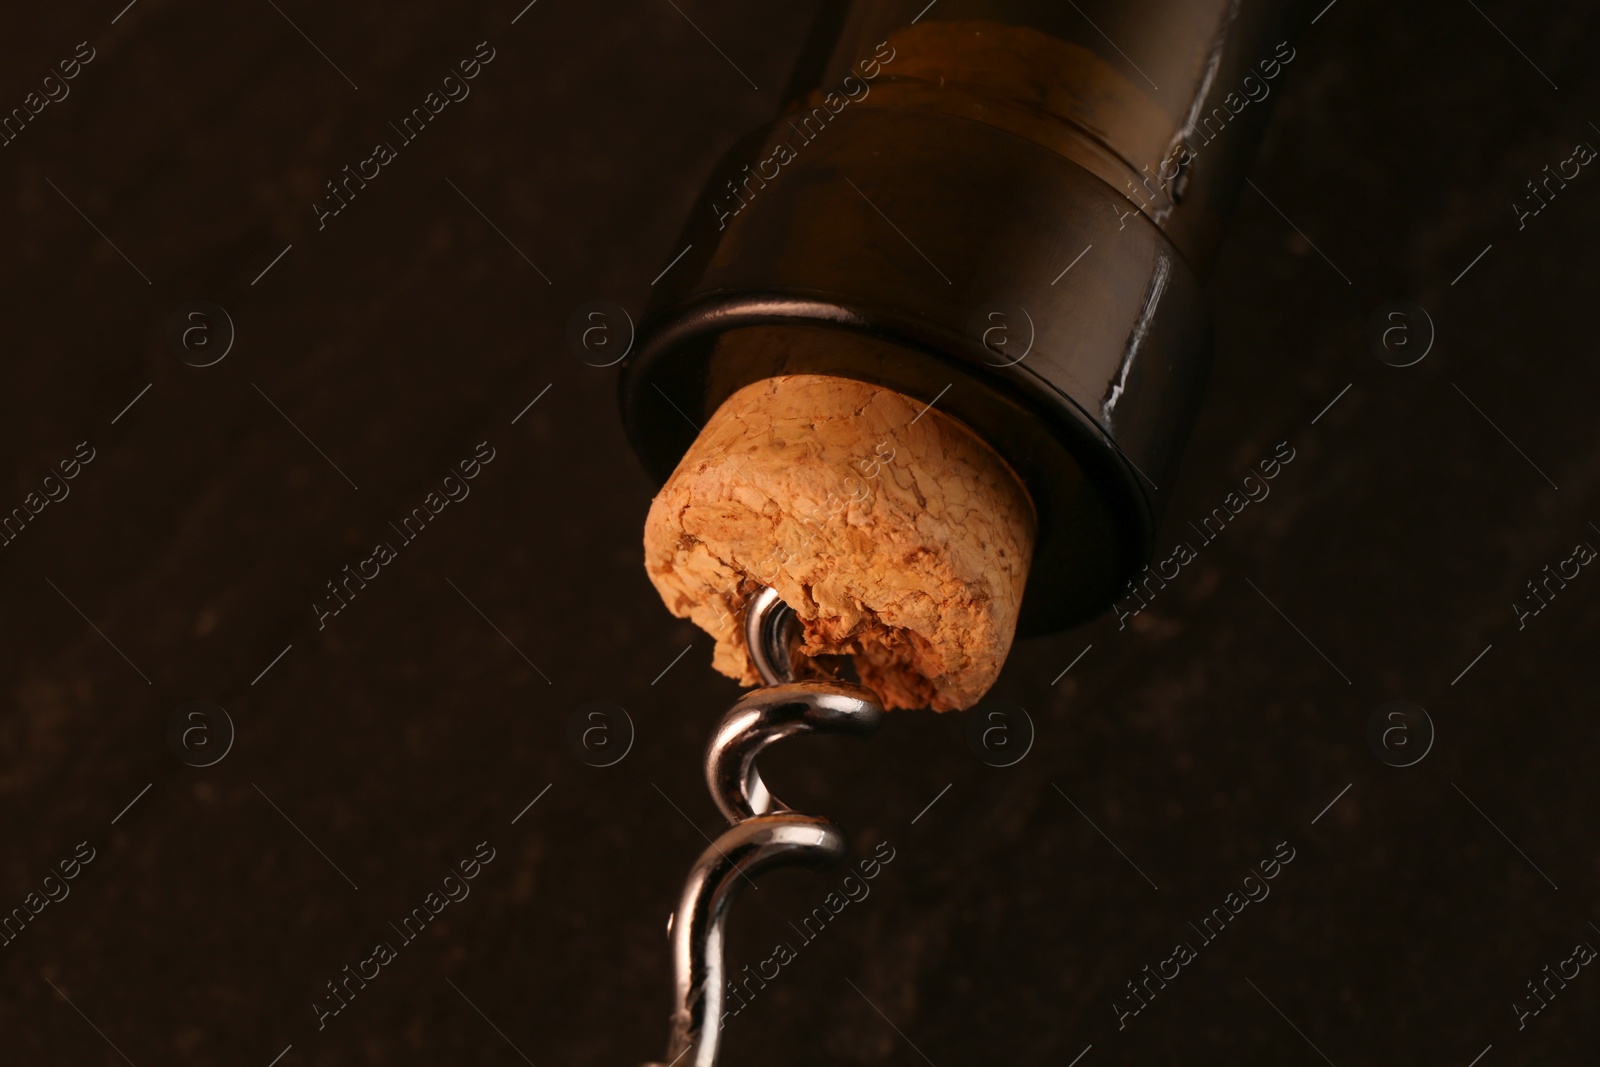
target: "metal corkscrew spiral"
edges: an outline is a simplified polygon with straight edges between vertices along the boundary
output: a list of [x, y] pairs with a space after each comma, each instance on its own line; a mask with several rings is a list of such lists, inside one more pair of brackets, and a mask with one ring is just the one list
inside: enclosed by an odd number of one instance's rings
[[745, 632], [751, 657], [766, 686], [743, 697], [725, 714], [713, 734], [704, 759], [706, 781], [713, 800], [731, 824], [694, 863], [669, 926], [675, 971], [674, 1008], [666, 1062], [647, 1067], [715, 1067], [719, 1056], [725, 975], [725, 928], [731, 904], [750, 879], [772, 868], [824, 864], [838, 861], [845, 853], [845, 839], [826, 818], [793, 812], [768, 790], [754, 763], [766, 746], [790, 736], [819, 732], [868, 736], [878, 728], [883, 712], [874, 694], [861, 686], [830, 679], [795, 681], [794, 656], [799, 627], [792, 611], [771, 588], [764, 588], [747, 607]]

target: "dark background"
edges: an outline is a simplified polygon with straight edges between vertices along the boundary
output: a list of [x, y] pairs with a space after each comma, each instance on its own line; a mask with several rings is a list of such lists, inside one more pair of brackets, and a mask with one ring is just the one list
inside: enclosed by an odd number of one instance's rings
[[[710, 640], [664, 611], [641, 569], [640, 528], [652, 490], [622, 440], [611, 371], [587, 367], [566, 346], [568, 316], [595, 298], [641, 309], [701, 180], [732, 139], [773, 113], [814, 5], [703, 0], [576, 3], [432, 5], [209, 4], [113, 1], [7, 7], [0, 107], [11, 109], [84, 39], [97, 56], [0, 156], [0, 430], [9, 511], [84, 440], [97, 456], [1, 555], [0, 910], [16, 907], [83, 840], [97, 856], [0, 954], [0, 1019], [10, 1064], [258, 1064], [357, 1064], [637, 1064], [663, 1050], [670, 977], [663, 926], [689, 864], [721, 826], [698, 775], [706, 733], [739, 690], [708, 668]], [[1252, 180], [1279, 210], [1247, 187], [1212, 283], [1218, 363], [1159, 545], [1172, 545], [1282, 441], [1297, 457], [1125, 632], [1112, 620], [1018, 646], [993, 694], [1028, 708], [1039, 733], [1022, 763], [996, 770], [974, 757], [961, 714], [896, 713], [872, 742], [813, 739], [769, 756], [766, 775], [789, 802], [839, 820], [860, 856], [887, 840], [896, 859], [728, 1028], [726, 1063], [1095, 1063], [1462, 1064], [1592, 1062], [1600, 978], [1590, 966], [1519, 1032], [1511, 1001], [1597, 930], [1595, 642], [1600, 578], [1587, 569], [1520, 632], [1510, 606], [1527, 581], [1600, 535], [1592, 260], [1600, 184], [1589, 167], [1520, 233], [1511, 204], [1541, 170], [1600, 140], [1594, 66], [1600, 17], [1584, 5], [1339, 0], [1301, 39]], [[497, 55], [456, 102], [319, 233], [310, 204], [483, 39]], [[311, 1003], [484, 840], [496, 851], [471, 888], [320, 1032]], [[1112, 1002], [1283, 841], [1297, 851], [1271, 887], [1120, 1033]], [[483, 440], [496, 459], [322, 631], [309, 604]], [[733, 968], [762, 959], [844, 872], [772, 875], [734, 911]], [[604, 770], [581, 763], [565, 739], [569, 715], [591, 699], [620, 703], [638, 729], [628, 757]], [[180, 763], [164, 732], [174, 709], [194, 699], [225, 706], [238, 732], [227, 758], [206, 770]], [[1396, 298], [1427, 309], [1438, 340], [1417, 366], [1387, 367], [1367, 345], [1369, 316]], [[1366, 735], [1373, 710], [1398, 698], [1426, 707], [1438, 737], [1410, 769], [1381, 764]], [[238, 331], [227, 359], [199, 370], [168, 346], [168, 320], [195, 298], [223, 305]]]

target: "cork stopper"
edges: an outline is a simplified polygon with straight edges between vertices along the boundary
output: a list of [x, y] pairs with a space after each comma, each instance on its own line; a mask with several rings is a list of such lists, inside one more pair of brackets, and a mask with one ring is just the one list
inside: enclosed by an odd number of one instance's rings
[[868, 382], [804, 373], [770, 378], [735, 391], [714, 413], [651, 505], [644, 536], [647, 572], [671, 612], [690, 619], [715, 638], [714, 667], [747, 685], [760, 682], [744, 644], [744, 604], [763, 586], [772, 586], [804, 626], [801, 660], [850, 656], [861, 681], [877, 693], [886, 708], [963, 709], [977, 702], [995, 681], [1010, 648], [1035, 541], [1036, 519], [1031, 500], [1010, 466], [962, 424], [932, 406]]

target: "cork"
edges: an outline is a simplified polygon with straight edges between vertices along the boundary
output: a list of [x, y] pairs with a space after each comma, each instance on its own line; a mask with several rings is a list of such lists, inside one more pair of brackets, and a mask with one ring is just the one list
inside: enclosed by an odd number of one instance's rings
[[760, 380], [733, 393], [714, 413], [651, 505], [644, 538], [647, 573], [671, 612], [690, 619], [715, 639], [714, 668], [748, 686], [760, 683], [743, 641], [743, 608], [763, 585], [773, 586], [803, 624], [800, 666], [836, 667], [849, 656], [862, 683], [876, 692], [886, 708], [964, 709], [976, 703], [994, 683], [1010, 648], [1036, 536], [1036, 516], [1026, 489], [1005, 461], [961, 423], [931, 405], [870, 383], [826, 375], [798, 374]]

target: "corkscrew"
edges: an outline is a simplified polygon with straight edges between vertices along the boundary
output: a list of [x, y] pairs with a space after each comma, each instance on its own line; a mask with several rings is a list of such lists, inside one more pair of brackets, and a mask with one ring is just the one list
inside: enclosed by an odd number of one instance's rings
[[751, 658], [765, 685], [736, 701], [713, 732], [704, 760], [705, 779], [713, 800], [731, 825], [695, 861], [668, 927], [675, 973], [674, 1002], [666, 1061], [645, 1067], [715, 1067], [719, 1058], [725, 986], [725, 931], [729, 911], [740, 890], [758, 875], [777, 867], [834, 863], [844, 856], [845, 838], [826, 818], [795, 812], [769, 791], [755, 764], [760, 752], [779, 740], [809, 733], [836, 733], [867, 737], [879, 727], [883, 711], [874, 694], [861, 686], [834, 679], [796, 679], [795, 656], [800, 626], [791, 608], [768, 586], [752, 597], [746, 610], [745, 633]]

